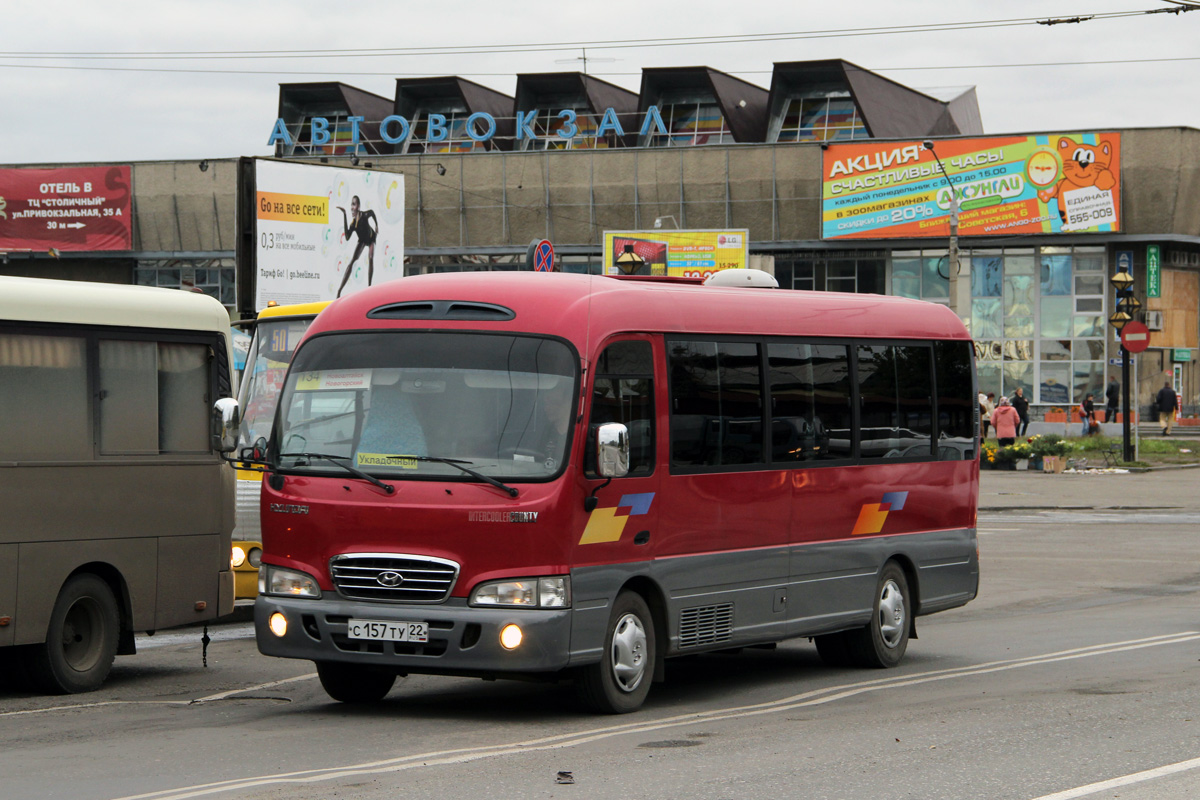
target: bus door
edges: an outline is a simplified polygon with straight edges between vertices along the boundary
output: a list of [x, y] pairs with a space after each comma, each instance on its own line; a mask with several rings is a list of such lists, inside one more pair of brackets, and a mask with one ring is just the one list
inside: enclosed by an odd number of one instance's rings
[[[652, 561], [659, 532], [657, 524], [660, 503], [659, 490], [660, 471], [656, 469], [657, 429], [654, 362], [654, 346], [649, 336], [631, 336], [608, 342], [593, 366], [587, 422], [587, 441], [584, 457], [584, 484], [595, 497], [595, 506], [587, 514], [575, 548], [573, 587], [577, 609], [592, 606], [603, 611], [580, 619], [575, 631], [585, 638], [587, 630], [602, 631], [608, 619], [607, 607], [613, 599], [613, 574], [606, 565], [622, 564], [625, 570], [635, 571]], [[617, 422], [625, 425], [630, 435], [630, 465], [628, 475], [605, 484], [596, 472], [595, 433], [600, 425]]]

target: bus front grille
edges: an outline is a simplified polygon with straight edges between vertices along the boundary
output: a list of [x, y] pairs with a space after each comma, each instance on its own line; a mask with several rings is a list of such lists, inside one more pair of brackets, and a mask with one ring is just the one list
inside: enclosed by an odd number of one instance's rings
[[406, 603], [439, 603], [446, 600], [455, 584], [459, 569], [459, 564], [448, 560], [422, 556], [391, 554], [344, 554], [330, 559], [330, 572], [333, 583], [342, 596], [353, 599]]

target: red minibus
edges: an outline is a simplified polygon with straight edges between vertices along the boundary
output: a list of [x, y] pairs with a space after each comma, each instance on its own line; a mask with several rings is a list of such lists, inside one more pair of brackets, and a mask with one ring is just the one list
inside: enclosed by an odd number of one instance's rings
[[381, 284], [335, 302], [311, 325], [290, 366], [269, 441], [258, 442], [268, 473], [262, 492], [263, 555], [255, 617], [257, 644], [263, 654], [314, 661], [327, 694], [346, 703], [378, 701], [405, 674], [573, 679], [586, 705], [611, 714], [639, 709], [668, 658], [811, 637], [827, 663], [891, 668], [901, 661], [918, 617], [962, 605], [977, 595], [978, 419], [972, 342], [960, 319], [945, 306], [894, 297], [718, 286], [667, 280], [523, 272], [418, 276]]

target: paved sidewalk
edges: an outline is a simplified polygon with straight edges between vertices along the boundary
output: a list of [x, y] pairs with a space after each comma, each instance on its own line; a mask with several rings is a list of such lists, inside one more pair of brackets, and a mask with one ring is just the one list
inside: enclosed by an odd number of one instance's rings
[[1200, 510], [1200, 468], [1166, 469], [1139, 473], [1110, 473], [1046, 474], [1033, 472], [985, 470], [981, 472], [979, 506], [981, 511], [1065, 509], [1126, 509], [1131, 508]]

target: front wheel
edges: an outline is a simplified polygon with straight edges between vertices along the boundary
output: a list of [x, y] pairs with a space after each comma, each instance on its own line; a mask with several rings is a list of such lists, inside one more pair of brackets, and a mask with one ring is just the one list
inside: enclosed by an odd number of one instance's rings
[[80, 574], [69, 579], [60, 592], [51, 615], [45, 643], [32, 648], [29, 653], [29, 673], [35, 684], [44, 691], [59, 694], [89, 692], [99, 688], [111, 669], [118, 645], [120, 619], [116, 600], [110, 586], [96, 575]]
[[345, 703], [355, 704], [375, 702], [384, 698], [390, 691], [394, 684], [396, 676], [394, 672], [371, 667], [333, 662], [316, 662], [318, 676], [323, 688], [332, 699]]
[[906, 576], [902, 568], [895, 562], [887, 562], [880, 574], [876, 589], [871, 622], [863, 628], [845, 633], [847, 648], [855, 663], [860, 666], [878, 668], [889, 668], [897, 666], [905, 654], [909, 638], [912, 608]]
[[584, 668], [575, 683], [582, 703], [596, 711], [613, 714], [633, 712], [641, 707], [649, 691], [655, 668], [656, 644], [653, 620], [646, 602], [640, 595], [627, 590], [618, 595], [613, 605], [604, 645], [604, 651], [600, 662]]

